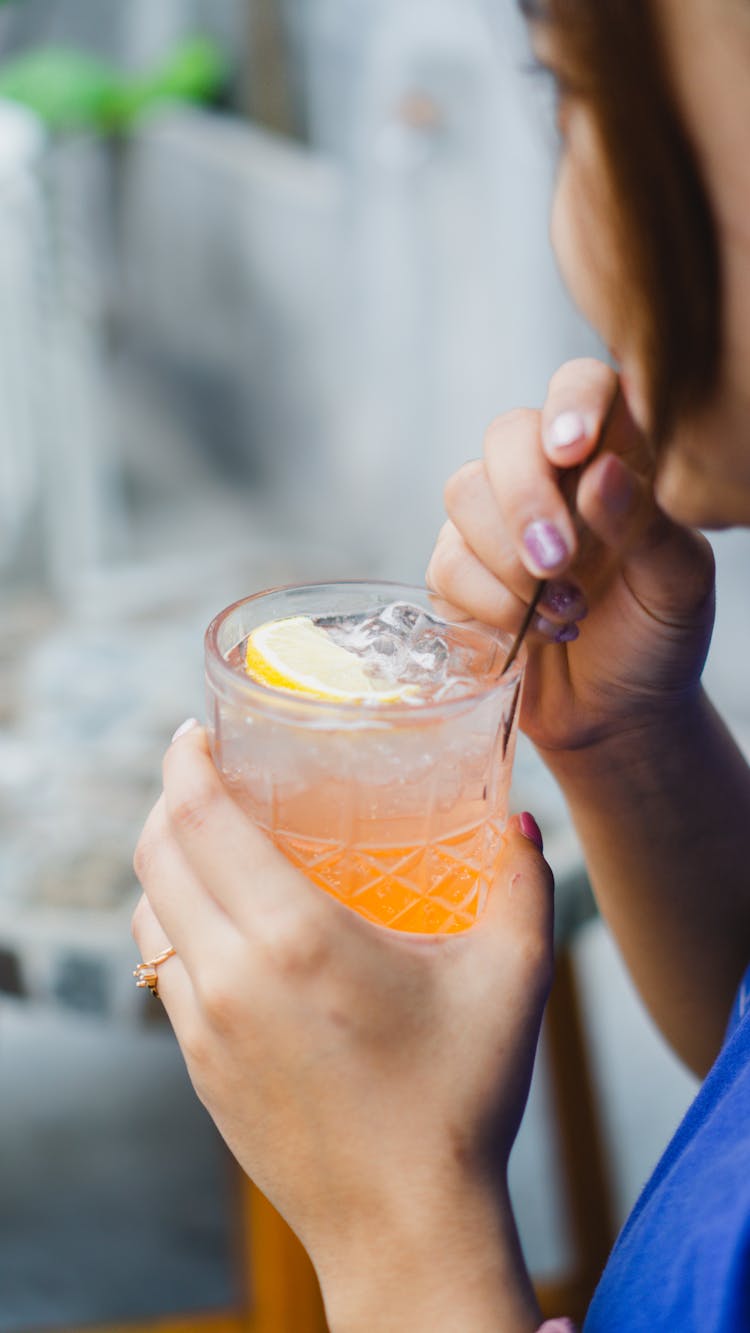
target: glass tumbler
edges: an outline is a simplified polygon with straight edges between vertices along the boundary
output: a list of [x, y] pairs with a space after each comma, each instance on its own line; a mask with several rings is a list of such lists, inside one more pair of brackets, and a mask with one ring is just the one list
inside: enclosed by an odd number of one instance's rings
[[[462, 619], [427, 590], [393, 584], [348, 582], [280, 589], [255, 595], [224, 610], [213, 621], [206, 634], [207, 722], [214, 761], [237, 802], [295, 866], [316, 884], [377, 925], [420, 934], [453, 933], [468, 929], [481, 914], [495, 876], [506, 822], [525, 656], [523, 652], [505, 675], [501, 669], [511, 643], [511, 636]], [[339, 703], [264, 685], [242, 672], [240, 650], [249, 633], [264, 623], [293, 616], [344, 617], [375, 613], [395, 602], [406, 602], [425, 611], [453, 644], [470, 643], [471, 688], [463, 697], [428, 698], [421, 703]]]

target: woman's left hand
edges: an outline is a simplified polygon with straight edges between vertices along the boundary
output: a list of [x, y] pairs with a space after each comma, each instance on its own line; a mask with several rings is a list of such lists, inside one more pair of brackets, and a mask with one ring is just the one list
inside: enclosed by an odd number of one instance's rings
[[[552, 949], [552, 878], [539, 850], [516, 819], [508, 826], [499, 874], [484, 916], [469, 933], [451, 937], [408, 937], [373, 926], [317, 888], [289, 864], [228, 795], [211, 759], [205, 732], [197, 726], [172, 744], [164, 763], [164, 792], [147, 821], [134, 862], [145, 892], [135, 912], [133, 932], [145, 960], [172, 944], [177, 953], [158, 968], [159, 991], [181, 1046], [195, 1088], [238, 1161], [294, 1228], [314, 1261], [328, 1302], [352, 1310], [358, 1298], [346, 1284], [369, 1268], [375, 1295], [385, 1267], [403, 1264], [414, 1281], [422, 1259], [432, 1284], [466, 1280], [485, 1239], [522, 1271], [506, 1196], [505, 1169], [527, 1097], [541, 1017], [550, 982]], [[507, 1327], [534, 1328], [533, 1298], [521, 1271], [520, 1320]]]

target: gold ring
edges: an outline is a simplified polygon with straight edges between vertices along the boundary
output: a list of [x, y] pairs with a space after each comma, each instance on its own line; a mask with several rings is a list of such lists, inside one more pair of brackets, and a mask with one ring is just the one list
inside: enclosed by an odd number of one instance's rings
[[157, 967], [168, 959], [176, 955], [175, 947], [170, 946], [151, 961], [140, 963], [133, 972], [137, 988], [148, 988], [155, 998], [159, 998]]

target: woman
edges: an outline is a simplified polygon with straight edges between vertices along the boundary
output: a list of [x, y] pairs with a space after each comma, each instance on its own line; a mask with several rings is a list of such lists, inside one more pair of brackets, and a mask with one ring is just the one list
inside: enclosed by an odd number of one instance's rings
[[[750, 1328], [750, 1018], [750, 973], [750, 907], [745, 832], [750, 816], [750, 770], [701, 690], [700, 676], [713, 624], [713, 568], [709, 548], [694, 527], [750, 523], [750, 157], [744, 146], [750, 115], [750, 0], [541, 0], [528, 4], [537, 54], [558, 81], [562, 150], [552, 232], [561, 268], [574, 295], [619, 361], [621, 390], [602, 451], [598, 439], [619, 381], [597, 362], [572, 363], [554, 376], [543, 412], [512, 413], [491, 425], [481, 461], [463, 468], [446, 488], [448, 516], [430, 565], [429, 581], [442, 595], [490, 623], [515, 629], [539, 576], [552, 580], [531, 647], [523, 724], [566, 793], [600, 905], [650, 1011], [674, 1048], [706, 1081], [615, 1247], [588, 1315], [586, 1329], [738, 1332]], [[532, 1333], [540, 1319], [516, 1234], [505, 1181], [507, 1161], [524, 1106], [550, 972], [551, 884], [535, 823], [528, 815], [511, 823], [501, 873], [482, 922], [467, 936], [429, 942], [387, 937], [315, 890], [271, 849], [224, 794], [208, 757], [204, 734], [195, 724], [177, 736], [165, 759], [164, 794], [147, 823], [135, 861], [146, 894], [136, 914], [135, 935], [145, 958], [172, 944], [178, 952], [159, 968], [160, 988], [197, 1089], [240, 1162], [296, 1229], [316, 1264], [333, 1333], [386, 1330]], [[576, 502], [588, 535], [579, 539], [560, 487], [565, 470], [583, 465]]]

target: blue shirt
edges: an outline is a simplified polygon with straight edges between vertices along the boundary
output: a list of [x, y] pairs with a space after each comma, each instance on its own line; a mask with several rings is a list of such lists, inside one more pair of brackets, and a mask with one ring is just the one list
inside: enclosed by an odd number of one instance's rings
[[588, 1313], [583, 1333], [750, 1333], [750, 968], [740, 988], [721, 1054], [640, 1197], [615, 1246]]

